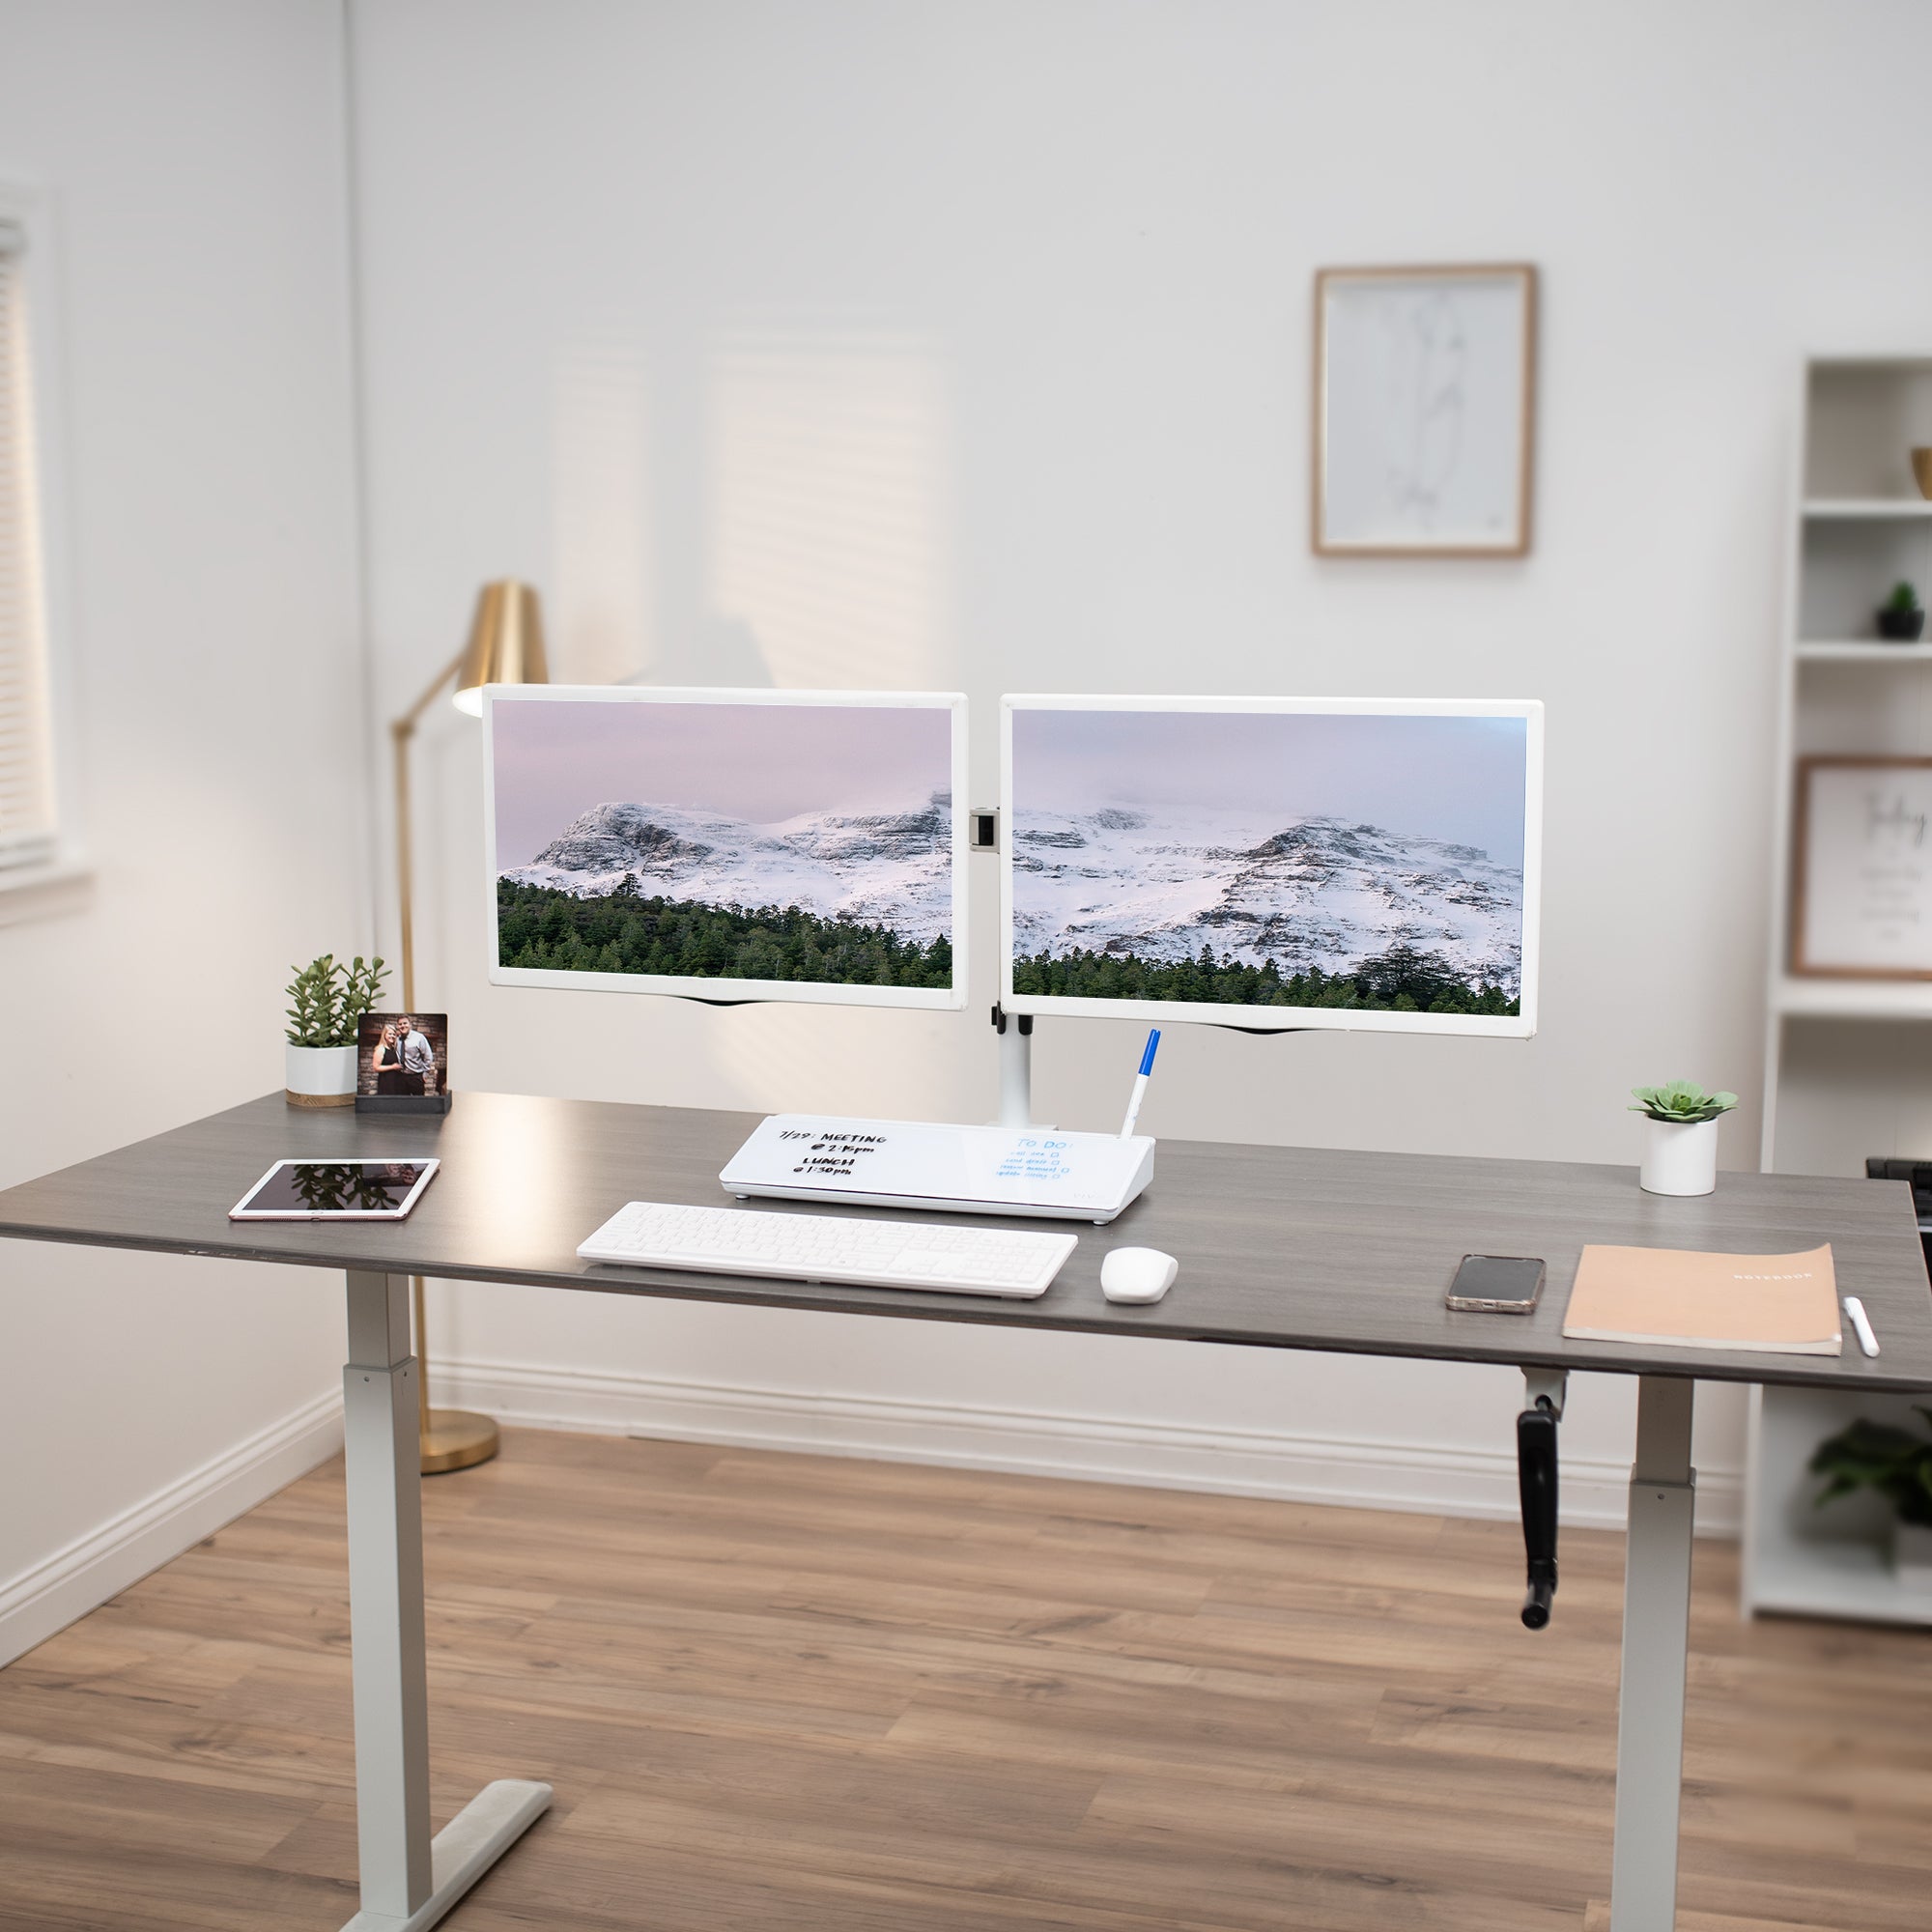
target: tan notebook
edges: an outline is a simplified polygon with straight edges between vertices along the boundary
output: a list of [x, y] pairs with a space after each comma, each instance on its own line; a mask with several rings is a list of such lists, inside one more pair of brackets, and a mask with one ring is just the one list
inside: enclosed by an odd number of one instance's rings
[[1792, 1255], [1731, 1255], [1589, 1244], [1583, 1250], [1561, 1331], [1568, 1338], [1658, 1346], [1836, 1356], [1843, 1347], [1831, 1246]]

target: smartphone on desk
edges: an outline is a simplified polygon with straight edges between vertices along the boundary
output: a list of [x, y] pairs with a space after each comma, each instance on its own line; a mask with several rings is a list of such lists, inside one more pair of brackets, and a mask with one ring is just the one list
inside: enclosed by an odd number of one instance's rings
[[1544, 1284], [1546, 1269], [1544, 1259], [1465, 1254], [1447, 1293], [1447, 1307], [1453, 1311], [1527, 1315], [1535, 1309]]

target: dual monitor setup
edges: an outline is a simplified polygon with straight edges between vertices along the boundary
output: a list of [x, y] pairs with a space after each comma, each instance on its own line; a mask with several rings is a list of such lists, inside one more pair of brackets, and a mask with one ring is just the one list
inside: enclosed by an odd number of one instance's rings
[[[959, 694], [503, 686], [483, 694], [492, 980], [499, 985], [630, 991], [726, 1002], [776, 1001], [957, 1010], [967, 1003], [968, 852], [996, 845], [1000, 870], [998, 1022], [1052, 1015], [1220, 1024], [1260, 1032], [1332, 1029], [1523, 1038], [1535, 1032], [1543, 708], [1535, 701], [1015, 696], [1003, 697], [998, 836], [973, 839], [991, 814], [967, 809], [967, 700]], [[732, 1194], [1109, 1221], [1149, 1183], [1152, 1140], [1034, 1127], [1021, 1101], [993, 1128], [781, 1115], [765, 1122], [720, 1177]], [[651, 1238], [598, 1240], [580, 1250], [594, 1259], [640, 1260]]]

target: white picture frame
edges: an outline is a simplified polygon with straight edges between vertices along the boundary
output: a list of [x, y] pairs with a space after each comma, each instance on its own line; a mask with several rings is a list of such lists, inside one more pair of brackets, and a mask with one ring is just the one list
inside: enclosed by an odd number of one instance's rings
[[1537, 280], [1533, 265], [1520, 264], [1325, 269], [1316, 276], [1312, 514], [1312, 548], [1322, 556], [1521, 557], [1530, 549]]
[[[964, 693], [616, 686], [485, 686], [482, 696], [486, 867], [485, 883], [490, 984], [560, 990], [650, 993], [727, 1005], [772, 1002], [958, 1010], [966, 1005], [970, 938], [967, 920], [967, 700]], [[892, 986], [852, 982], [774, 980], [725, 977], [508, 968], [499, 963], [497, 815], [494, 719], [497, 705], [583, 703], [932, 709], [950, 712], [949, 779], [952, 790], [950, 885], [952, 982], [950, 987]]]
[[1932, 980], [1932, 757], [1817, 755], [1799, 760], [1790, 965], [1794, 976], [1911, 981]]

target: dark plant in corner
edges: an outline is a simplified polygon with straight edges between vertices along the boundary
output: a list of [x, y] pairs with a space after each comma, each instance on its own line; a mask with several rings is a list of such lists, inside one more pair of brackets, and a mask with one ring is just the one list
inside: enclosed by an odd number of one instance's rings
[[299, 970], [286, 990], [292, 1001], [286, 1037], [291, 1045], [323, 1048], [355, 1045], [361, 1016], [373, 1007], [384, 974], [384, 962], [379, 957], [366, 961], [358, 954], [350, 965], [344, 965], [326, 953]]
[[1922, 633], [1925, 613], [1919, 603], [1915, 586], [1908, 581], [1900, 581], [1894, 586], [1887, 602], [1876, 613], [1880, 636], [1889, 641], [1916, 641]]
[[1738, 1095], [1728, 1092], [1708, 1094], [1695, 1083], [1677, 1081], [1655, 1087], [1631, 1089], [1632, 1094], [1638, 1104], [1628, 1109], [1643, 1113], [1650, 1119], [1675, 1123], [1690, 1124], [1713, 1120], [1737, 1106]]
[[[1865, 1487], [1887, 1496], [1901, 1522], [1932, 1528], [1932, 1436], [1861, 1417], [1818, 1447], [1808, 1465], [1810, 1472], [1830, 1479], [1815, 1499], [1817, 1507]], [[1932, 1409], [1914, 1405], [1918, 1412], [1932, 1425]]]

